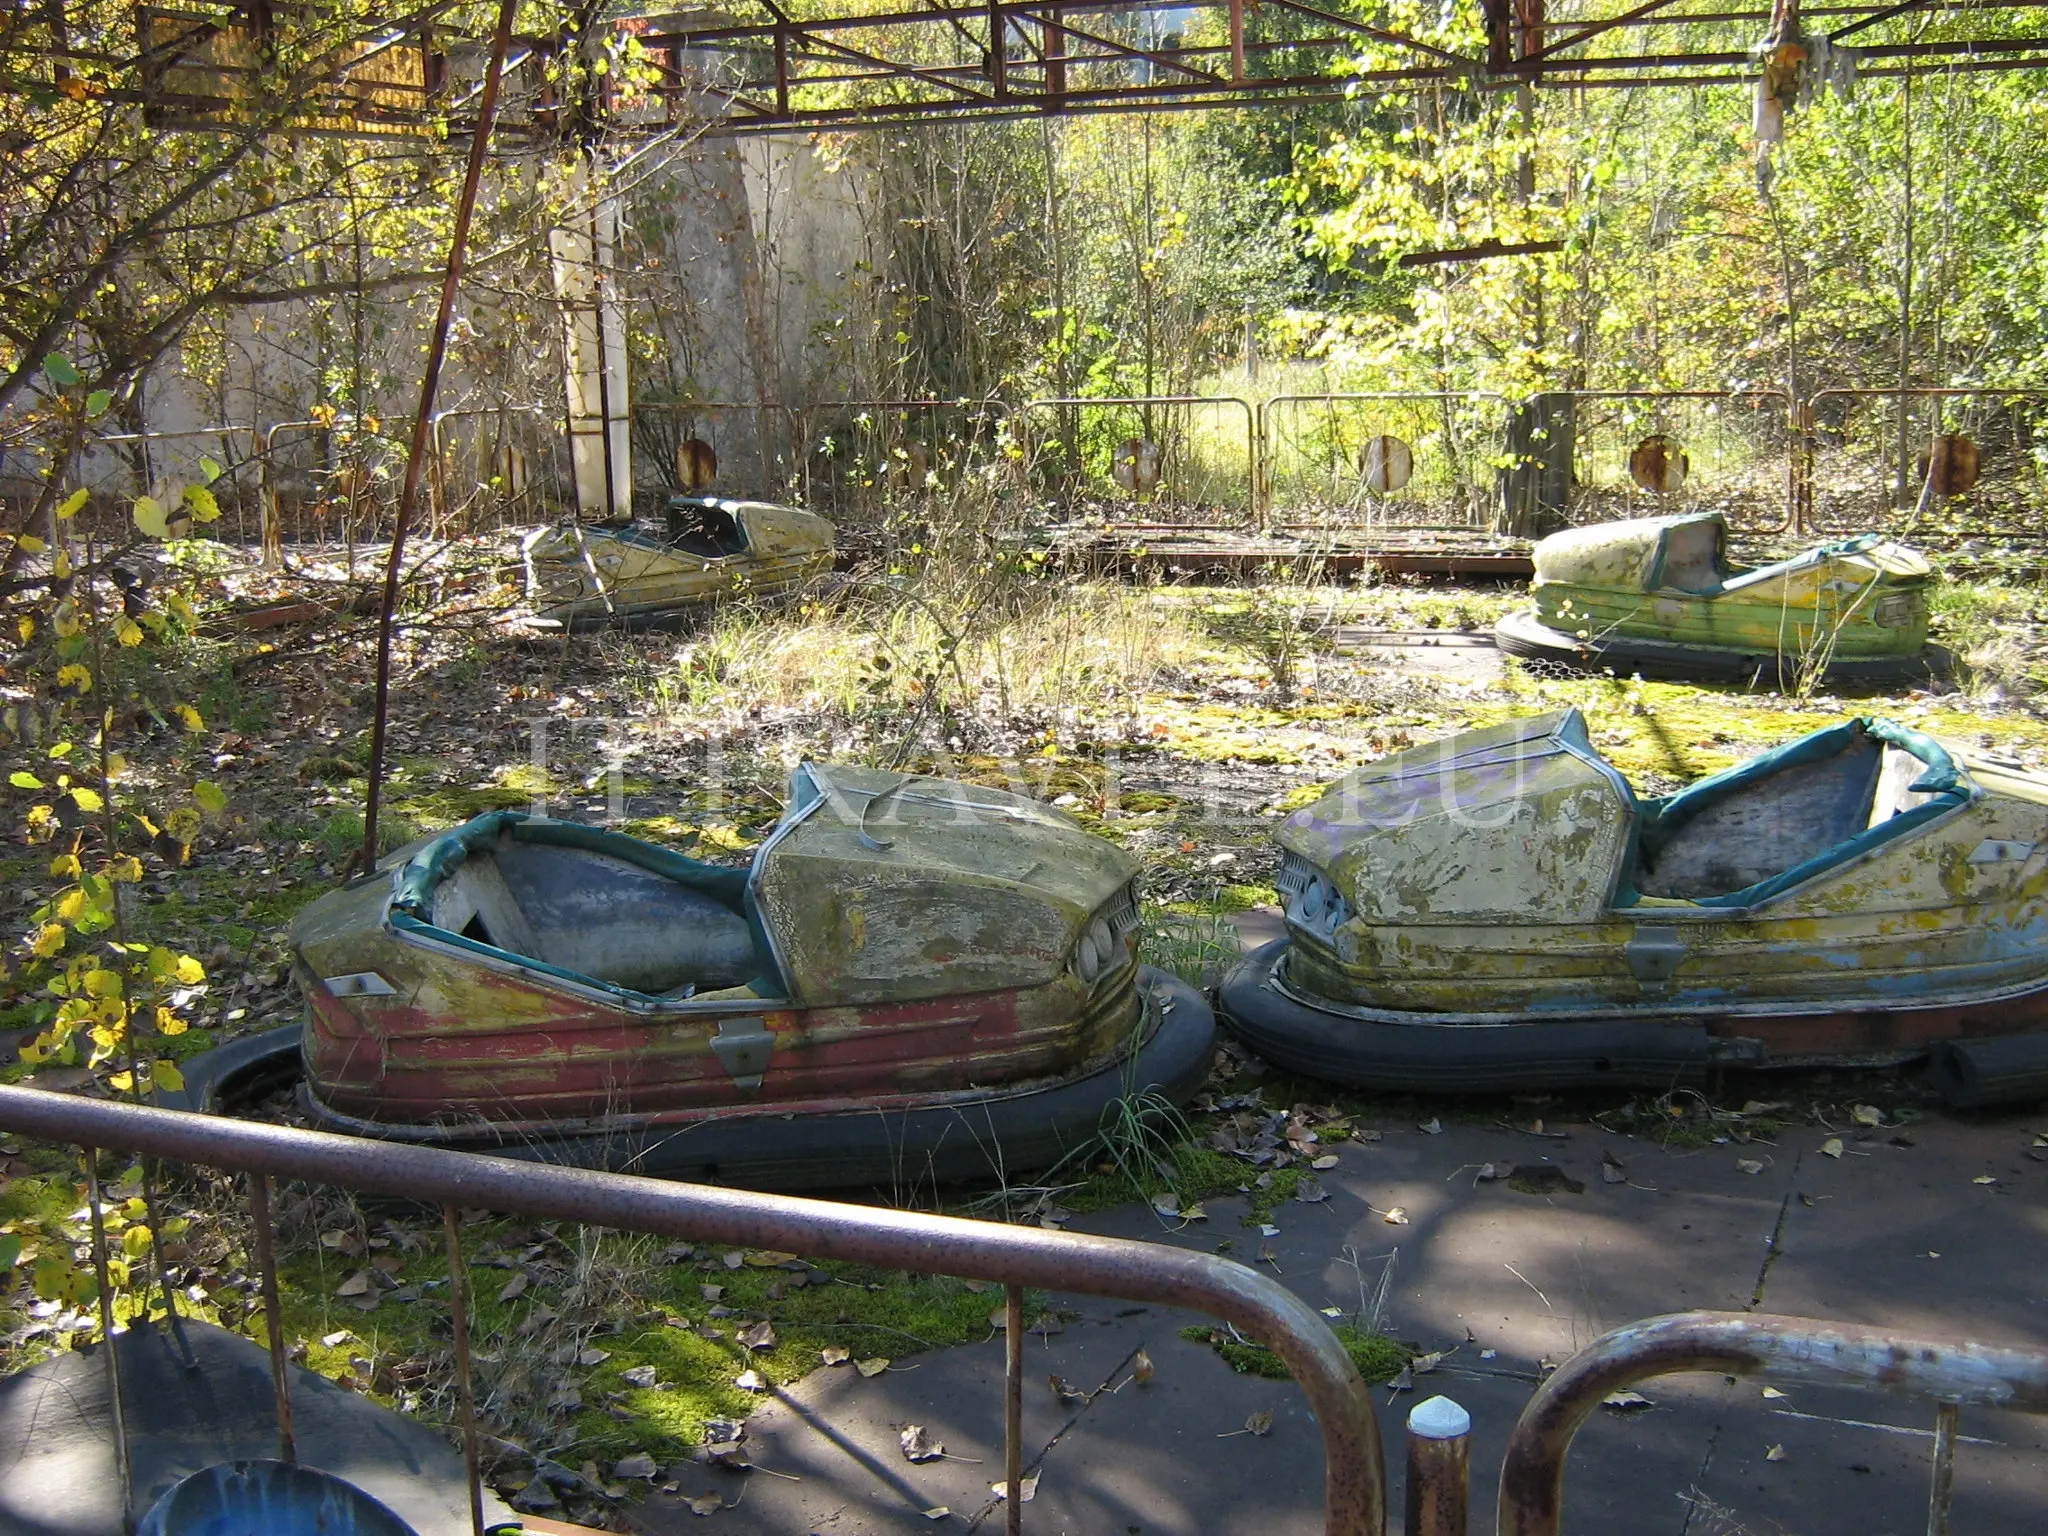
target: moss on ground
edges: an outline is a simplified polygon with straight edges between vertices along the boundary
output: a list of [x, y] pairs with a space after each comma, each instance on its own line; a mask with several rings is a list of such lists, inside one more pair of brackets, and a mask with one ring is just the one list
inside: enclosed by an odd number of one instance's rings
[[[1333, 1330], [1367, 1384], [1377, 1384], [1391, 1380], [1415, 1357], [1413, 1349], [1381, 1334], [1367, 1332], [1354, 1324], [1342, 1322], [1333, 1325]], [[1181, 1329], [1182, 1338], [1208, 1345], [1238, 1373], [1280, 1379], [1291, 1379], [1291, 1372], [1275, 1352], [1228, 1329], [1198, 1324]]]

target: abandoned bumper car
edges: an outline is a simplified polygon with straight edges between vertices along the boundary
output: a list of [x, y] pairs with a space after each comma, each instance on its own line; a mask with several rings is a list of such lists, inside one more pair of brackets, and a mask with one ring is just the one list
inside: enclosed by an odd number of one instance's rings
[[1659, 799], [1643, 800], [1593, 748], [1576, 709], [1511, 720], [1402, 752], [1352, 774], [1279, 828], [1287, 937], [1253, 950], [1226, 980], [1220, 1002], [1231, 1025], [1260, 1055], [1297, 1072], [1359, 1085], [1410, 1090], [1503, 1090], [1614, 1082], [1665, 1086], [1714, 1064], [1888, 1064], [1934, 1053], [1937, 1083], [1957, 1106], [2048, 1094], [2048, 780], [1991, 758], [1967, 756], [1901, 725], [1866, 717], [1818, 731]]
[[1549, 536], [1535, 545], [1534, 607], [1509, 614], [1496, 627], [1496, 643], [1508, 654], [1581, 668], [1660, 676], [1724, 678], [1786, 686], [1799, 682], [1872, 682], [1929, 677], [1933, 659], [1926, 654], [1930, 565], [1918, 552], [1871, 534], [1818, 546], [1790, 559], [1750, 570], [1729, 562], [1726, 523], [1721, 513], [1712, 512], [1590, 525]]
[[527, 593], [541, 627], [583, 629], [613, 625], [652, 628], [683, 622], [735, 597], [766, 599], [786, 594], [829, 571], [835, 554], [833, 524], [813, 513], [777, 504], [676, 495], [668, 499], [660, 527], [602, 527], [571, 521], [534, 531], [522, 541]]
[[601, 828], [504, 811], [483, 816], [393, 856], [382, 870], [315, 901], [292, 927], [295, 970], [308, 1002], [306, 1024], [224, 1048], [187, 1069], [189, 1107], [229, 1110], [284, 1072], [303, 1072], [298, 1103], [314, 1125], [360, 1135], [639, 1173], [786, 1189], [869, 1184], [905, 1189], [1041, 1170], [1088, 1145], [1115, 1108], [1185, 1101], [1210, 1068], [1214, 1018], [1198, 991], [1137, 963], [1136, 863], [1059, 811], [1017, 795], [917, 776], [807, 763], [794, 774], [787, 810], [745, 870], [713, 865]]

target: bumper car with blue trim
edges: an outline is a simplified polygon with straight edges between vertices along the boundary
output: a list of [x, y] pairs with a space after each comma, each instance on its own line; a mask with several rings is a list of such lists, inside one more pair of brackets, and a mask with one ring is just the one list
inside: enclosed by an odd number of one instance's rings
[[318, 899], [293, 924], [294, 973], [307, 1001], [306, 1023], [200, 1058], [186, 1072], [189, 1106], [222, 1110], [296, 1073], [303, 1112], [321, 1129], [607, 1169], [779, 1189], [954, 1184], [1048, 1167], [1086, 1145], [1118, 1102], [1185, 1101], [1208, 1072], [1214, 1019], [1200, 993], [1137, 962], [1136, 863], [1056, 809], [1018, 795], [920, 776], [806, 763], [794, 774], [786, 812], [745, 869], [711, 865], [605, 829], [509, 812], [490, 813], [393, 856], [379, 872]]
[[1351, 774], [1279, 828], [1287, 937], [1253, 950], [1225, 981], [1220, 1000], [1228, 1025], [1264, 1058], [1307, 1075], [1389, 1090], [1498, 1091], [1609, 1083], [1664, 1087], [1719, 1063], [1735, 1065], [1891, 1064], [1932, 1055], [1937, 1083], [1957, 1106], [2048, 1095], [2048, 779], [1881, 719], [1855, 718], [1783, 745], [1667, 797], [1643, 800], [1593, 746], [1574, 708], [1505, 722], [1406, 750]]
[[1929, 563], [1921, 553], [1872, 533], [1816, 546], [1789, 559], [1751, 569], [1729, 560], [1727, 520], [1717, 511], [1586, 525], [1549, 536], [1534, 546], [1533, 606], [1505, 616], [1496, 627], [1496, 643], [1506, 654], [1586, 670], [1791, 686], [1798, 682], [1863, 683], [1929, 678], [1947, 659], [1927, 646]]

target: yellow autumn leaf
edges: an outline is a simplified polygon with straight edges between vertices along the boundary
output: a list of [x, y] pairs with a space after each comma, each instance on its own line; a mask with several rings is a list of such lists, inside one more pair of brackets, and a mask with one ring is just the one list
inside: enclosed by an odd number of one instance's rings
[[143, 643], [145, 636], [141, 626], [124, 616], [117, 619], [115, 625], [116, 637], [121, 646], [131, 648], [139, 646]]
[[52, 574], [59, 579], [70, 577], [74, 572], [74, 565], [67, 550], [60, 547], [53, 553], [52, 564]]
[[159, 1005], [155, 1011], [155, 1027], [158, 1033], [165, 1036], [174, 1036], [186, 1032], [189, 1027], [188, 1021], [169, 1008]]
[[189, 955], [180, 955], [176, 962], [175, 973], [179, 982], [188, 985], [195, 985], [205, 980], [205, 973], [201, 963]]
[[98, 812], [104, 808], [104, 800], [98, 791], [77, 785], [70, 790], [71, 797], [81, 810], [87, 812]]
[[168, 537], [168, 523], [166, 509], [152, 497], [142, 496], [136, 499], [133, 509], [133, 519], [138, 529], [148, 536], [161, 539]]
[[152, 1064], [152, 1076], [156, 1087], [161, 1091], [170, 1092], [180, 1091], [184, 1085], [182, 1074], [176, 1065], [168, 1060], [159, 1059]]
[[205, 724], [200, 712], [190, 705], [181, 703], [174, 706], [173, 711], [189, 732], [198, 732], [204, 730]]
[[152, 1233], [147, 1225], [138, 1223], [130, 1226], [123, 1232], [121, 1241], [124, 1252], [132, 1260], [146, 1256], [150, 1248]]
[[21, 614], [17, 620], [17, 629], [21, 642], [25, 644], [32, 640], [36, 632], [36, 622], [34, 616], [29, 614]]
[[51, 958], [61, 952], [67, 939], [67, 929], [60, 923], [49, 923], [40, 929], [31, 944], [31, 951], [38, 958]]
[[84, 488], [78, 488], [55, 509], [55, 516], [60, 519], [68, 519], [84, 508], [89, 498], [89, 492]]
[[133, 855], [127, 855], [116, 859], [109, 864], [106, 871], [108, 878], [118, 882], [129, 883], [139, 882], [143, 878], [144, 872], [139, 860]]
[[83, 665], [78, 663], [69, 663], [59, 668], [56, 680], [58, 688], [76, 687], [81, 693], [90, 691], [93, 685], [92, 673]]
[[87, 995], [95, 998], [108, 999], [119, 998], [123, 991], [122, 980], [118, 972], [102, 968], [89, 971], [83, 979], [84, 989]]
[[58, 856], [50, 862], [49, 873], [54, 878], [75, 878], [82, 872], [78, 857], [73, 853], [66, 853]]
[[132, 1090], [134, 1080], [131, 1073], [123, 1071], [108, 1076], [108, 1085], [118, 1092], [128, 1092]]
[[106, 776], [111, 780], [123, 777], [128, 772], [129, 764], [124, 755], [118, 752], [108, 754], [105, 767]]
[[55, 914], [62, 922], [73, 923], [84, 913], [86, 900], [85, 893], [81, 887], [74, 887], [62, 893], [55, 902]]
[[26, 534], [17, 535], [17, 545], [24, 553], [33, 554], [42, 553], [47, 547], [45, 541], [38, 537]]

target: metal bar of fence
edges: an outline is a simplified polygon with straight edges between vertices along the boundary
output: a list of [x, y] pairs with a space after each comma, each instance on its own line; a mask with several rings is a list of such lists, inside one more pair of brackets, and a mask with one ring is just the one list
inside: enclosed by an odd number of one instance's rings
[[109, 1102], [0, 1085], [0, 1126], [15, 1134], [59, 1142], [114, 1148], [253, 1174], [306, 1180], [457, 1208], [482, 1208], [669, 1236], [992, 1281], [1191, 1308], [1221, 1319], [1275, 1351], [1301, 1384], [1326, 1445], [1325, 1529], [1329, 1536], [1382, 1536], [1386, 1520], [1380, 1435], [1369, 1391], [1330, 1325], [1302, 1299], [1240, 1263], [1211, 1254], [1004, 1224], [654, 1180]]
[[1259, 459], [1257, 412], [1252, 403], [1238, 396], [1169, 395], [1164, 396], [1092, 397], [1034, 397], [1021, 402], [1015, 413], [1020, 420], [1027, 421], [1031, 413], [1042, 409], [1188, 407], [1234, 405], [1245, 414], [1244, 452], [1247, 519], [1254, 533], [1262, 528], [1258, 491]]
[[1255, 434], [1258, 451], [1258, 466], [1255, 478], [1255, 494], [1262, 525], [1269, 531], [1313, 526], [1298, 522], [1271, 524], [1273, 511], [1273, 467], [1276, 459], [1272, 428], [1275, 407], [1309, 404], [1413, 402], [1442, 404], [1491, 402], [1505, 408], [1507, 397], [1490, 391], [1333, 391], [1277, 394], [1258, 402]]
[[[1609, 1393], [1668, 1373], [1709, 1372], [1830, 1386], [1874, 1388], [1938, 1402], [1951, 1410], [1966, 1403], [2048, 1415], [2048, 1352], [1917, 1337], [1879, 1328], [1761, 1314], [1694, 1312], [1654, 1318], [1611, 1331], [1576, 1354], [1543, 1383], [1524, 1410], [1510, 1438], [1501, 1471], [1497, 1536], [1557, 1536], [1561, 1528], [1564, 1461], [1575, 1433]], [[1947, 1459], [1937, 1454], [1929, 1519], [1946, 1521], [1948, 1485]]]
[[1950, 386], [1863, 386], [1823, 388], [1802, 401], [1791, 437], [1792, 528], [1800, 533], [1812, 532], [1814, 469], [1818, 454], [1817, 410], [1824, 400], [1985, 398], [2048, 400], [2048, 387]]

